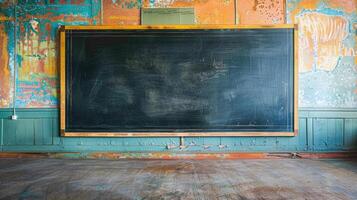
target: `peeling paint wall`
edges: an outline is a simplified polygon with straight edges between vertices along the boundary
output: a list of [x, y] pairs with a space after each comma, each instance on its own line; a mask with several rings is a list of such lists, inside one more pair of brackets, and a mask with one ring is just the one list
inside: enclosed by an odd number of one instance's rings
[[285, 23], [285, 2], [280, 0], [237, 0], [237, 7], [239, 23], [244, 24], [281, 24]]
[[102, 12], [103, 20], [103, 24], [110, 24], [108, 25], [118, 24], [139, 25], [140, 23], [140, 8], [143, 6], [142, 1], [130, 0], [103, 0], [103, 14]]
[[3, 1], [0, 5], [0, 45], [1, 49], [0, 54], [0, 107], [8, 107], [12, 104], [13, 83], [14, 64], [13, 66], [14, 47], [13, 49], [14, 44], [13, 33], [14, 29], [13, 22], [13, 13], [11, 9], [11, 3]]
[[17, 7], [18, 33], [17, 52], [18, 69], [17, 90], [16, 106], [21, 107], [55, 107], [58, 103], [58, 82], [57, 37], [57, 30], [59, 25], [88, 24], [94, 24], [97, 20], [96, 15], [98, 11], [93, 12], [92, 7], [92, 2], [89, 0], [83, 1], [77, 0], [70, 3], [64, 3], [67, 1], [52, 2], [30, 3], [19, 4]]
[[[356, 0], [287, 0], [286, 4], [284, 0], [101, 0], [19, 0], [16, 5], [17, 13], [14, 17], [14, 6], [10, 0], [1, 0], [0, 5], [0, 42], [1, 46], [0, 59], [0, 108], [13, 107], [14, 65], [14, 54], [15, 44], [17, 49], [16, 58], [18, 68], [16, 82], [16, 107], [25, 108], [31, 108], [58, 107], [58, 91], [59, 87], [57, 57], [57, 29], [59, 25], [98, 24], [130, 24], [140, 24], [140, 8], [145, 7], [194, 7], [196, 16], [196, 24], [275, 24], [284, 23], [287, 19], [288, 23], [298, 23], [300, 27], [299, 40], [299, 64], [300, 78], [299, 107], [338, 108], [357, 108], [357, 62], [356, 51], [357, 47], [355, 30], [352, 25], [357, 23]], [[17, 19], [16, 42], [14, 38], [14, 23]]]
[[[11, 82], [12, 84], [10, 69], [9, 67], [4, 67], [0, 68], [0, 74], [3, 76], [0, 76], [0, 82], [3, 83], [1, 88], [0, 89], [0, 105], [2, 106], [6, 106], [10, 104], [11, 96], [10, 94], [11, 90]], [[0, 25], [0, 45], [2, 48], [7, 50], [9, 45], [8, 44], [8, 38], [4, 30], [5, 30], [5, 26], [2, 22]], [[9, 58], [8, 54], [4, 49], [0, 54], [0, 63], [5, 66], [9, 66]]]
[[356, 44], [356, 31], [353, 27], [353, 24], [357, 23], [357, 15], [356, 10], [357, 4], [357, 0], [290, 0], [287, 5], [288, 22], [293, 23], [299, 23], [299, 80], [299, 107], [342, 108], [357, 108], [357, 80], [356, 55], [357, 51]]
[[[16, 107], [25, 108], [58, 107], [58, 92], [59, 88], [57, 50], [57, 30], [60, 25], [77, 25], [96, 24], [99, 20], [99, 1], [91, 0], [80, 0], [62, 1], [55, 0], [43, 1], [19, 1], [16, 5], [6, 2], [0, 4], [0, 38], [2, 50], [9, 49], [6, 51], [2, 51], [0, 55], [1, 64], [0, 69], [1, 74], [0, 79], [0, 107], [12, 107], [13, 87], [14, 82], [12, 81], [15, 68], [13, 62], [13, 53], [16, 45], [17, 74], [16, 85]], [[14, 38], [14, 25], [16, 19], [16, 42]], [[12, 16], [15, 8], [16, 7], [16, 16]]]

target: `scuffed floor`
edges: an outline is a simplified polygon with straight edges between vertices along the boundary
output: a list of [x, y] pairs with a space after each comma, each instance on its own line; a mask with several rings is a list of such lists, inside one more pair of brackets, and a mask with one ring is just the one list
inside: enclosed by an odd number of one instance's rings
[[275, 199], [311, 199], [315, 200], [342, 199], [357, 199], [357, 161], [345, 160], [309, 160], [287, 159], [253, 160], [206, 160], [202, 161], [182, 160], [119, 160], [115, 161], [107, 160], [81, 160], [59, 159], [0, 159], [0, 199], [145, 199]]

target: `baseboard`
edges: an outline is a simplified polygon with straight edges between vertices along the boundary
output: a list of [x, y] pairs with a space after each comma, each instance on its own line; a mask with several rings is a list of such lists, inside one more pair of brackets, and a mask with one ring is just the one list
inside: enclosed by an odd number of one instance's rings
[[227, 160], [250, 159], [353, 159], [357, 158], [357, 152], [297, 152], [275, 153], [264, 153], [260, 152], [254, 153], [239, 152], [223, 153], [176, 153], [154, 152], [148, 153], [144, 152], [140, 153], [136, 152], [135, 153], [101, 152], [86, 152], [88, 153], [80, 152], [54, 153], [37, 153], [15, 152], [0, 152], [0, 158], [38, 158], [77, 159], [106, 159], [110, 160], [127, 159], [147, 159], [154, 160], [158, 159], [163, 160], [176, 160], [180, 159], [191, 160], [217, 160], [222, 159]]

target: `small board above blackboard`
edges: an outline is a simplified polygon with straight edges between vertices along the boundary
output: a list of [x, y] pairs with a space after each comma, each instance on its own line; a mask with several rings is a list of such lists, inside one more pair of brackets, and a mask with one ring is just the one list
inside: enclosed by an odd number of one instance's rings
[[107, 136], [111, 137], [132, 136], [136, 137], [143, 136], [294, 136], [297, 132], [297, 79], [295, 42], [297, 29], [291, 25], [257, 26], [208, 26], [186, 25], [184, 26], [65, 26], [60, 29], [61, 101], [61, 132], [63, 136]]
[[195, 19], [194, 8], [142, 8], [141, 11], [141, 24], [144, 25], [154, 25], [161, 24], [159, 25], [176, 24], [193, 24], [195, 23]]

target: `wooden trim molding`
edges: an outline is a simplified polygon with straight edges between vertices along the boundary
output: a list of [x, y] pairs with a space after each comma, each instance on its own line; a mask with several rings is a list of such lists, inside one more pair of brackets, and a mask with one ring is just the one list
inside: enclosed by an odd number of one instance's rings
[[49, 153], [9, 152], [0, 152], [0, 158], [35, 158], [39, 159], [46, 158], [55, 158], [86, 159], [107, 159], [111, 160], [128, 159], [147, 159], [174, 160], [181, 159], [204, 160], [225, 160], [248, 159], [342, 159], [350, 159], [357, 158], [357, 152], [346, 152], [348, 151], [340, 152], [300, 152], [292, 153], [288, 152], [284, 153], [262, 152], [227, 152], [205, 153], [186, 153], [164, 152], [149, 152], [151, 153], [137, 152], [134, 153], [130, 152], [99, 152], [96, 151], [92, 152], [85, 153], [81, 152], [53, 152]]
[[[180, 137], [187, 136], [211, 137], [218, 136], [256, 136], [260, 137], [271, 136], [296, 136], [298, 133], [298, 62], [298, 28], [296, 24], [286, 24], [264, 25], [244, 25], [238, 24], [240, 25], [100, 25], [78, 26], [63, 26], [59, 29], [60, 41], [60, 117], [60, 128], [61, 136], [72, 137], [169, 137], [176, 136]], [[65, 54], [66, 42], [65, 33], [71, 30], [84, 30], [88, 31], [95, 30], [145, 30], [149, 29], [162, 30], [164, 29], [169, 30], [178, 30], [189, 29], [196, 30], [201, 29], [205, 30], [232, 29], [281, 29], [283, 28], [294, 29], [294, 84], [294, 107], [293, 132], [66, 132], [65, 122], [66, 102], [65, 103], [66, 95], [66, 73], [65, 68], [66, 62]]]
[[100, 25], [78, 26], [62, 26], [63, 31], [64, 30], [139, 30], [156, 29], [160, 30], [161, 29], [175, 30], [190, 29], [208, 29], [206, 30], [213, 29], [265, 29], [269, 28], [272, 29], [289, 28], [293, 28], [297, 27], [293, 24], [286, 24], [264, 25], [245, 25], [239, 24], [241, 25]]
[[294, 101], [294, 132], [296, 137], [298, 133], [298, 129], [299, 125], [298, 124], [299, 120], [298, 115], [298, 67], [299, 69], [298, 60], [298, 26], [296, 23], [294, 26], [294, 62], [293, 60], [294, 64]]
[[74, 137], [154, 137], [206, 137], [204, 136], [211, 137], [234, 136], [242, 136], [246, 137], [253, 136], [261, 137], [272, 136], [295, 136], [295, 132], [69, 132], [61, 131], [61, 136]]
[[66, 106], [65, 102], [66, 96], [65, 98], [66, 90], [65, 92], [66, 88], [65, 82], [66, 78], [65, 65], [66, 64], [65, 55], [66, 42], [65, 37], [65, 30], [62, 28], [61, 27], [59, 35], [60, 39], [60, 49], [59, 53], [60, 57], [60, 128], [61, 130], [65, 130], [65, 110]]

